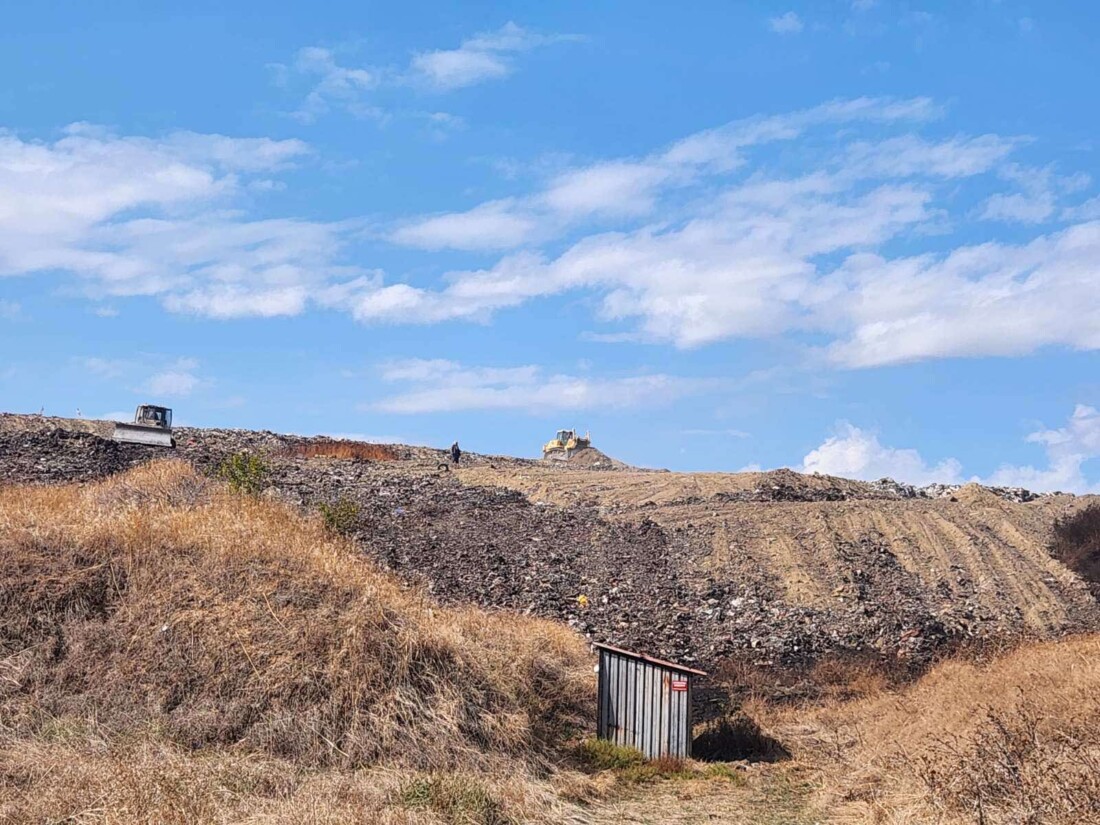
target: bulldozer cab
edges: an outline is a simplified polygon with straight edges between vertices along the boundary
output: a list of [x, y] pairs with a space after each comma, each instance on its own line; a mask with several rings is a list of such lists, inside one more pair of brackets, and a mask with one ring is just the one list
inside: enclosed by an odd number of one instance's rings
[[575, 437], [575, 430], [559, 430], [557, 434], [557, 441], [564, 446], [566, 444]]
[[133, 424], [154, 427], [171, 430], [171, 426], [172, 410], [168, 408], [154, 405], [139, 405], [136, 410]]

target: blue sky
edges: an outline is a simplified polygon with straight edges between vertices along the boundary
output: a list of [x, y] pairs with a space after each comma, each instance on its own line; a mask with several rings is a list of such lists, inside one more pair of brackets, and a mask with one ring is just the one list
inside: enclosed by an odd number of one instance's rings
[[1099, 8], [1093, 3], [839, 1], [831, 3], [590, 3], [324, 3], [35, 3], [9, 9], [0, 42], [0, 409], [95, 417], [118, 414], [143, 401], [169, 403], [182, 423], [363, 436], [531, 456], [560, 425], [590, 429], [597, 446], [628, 462], [696, 471], [785, 466], [858, 477], [1003, 483], [1072, 491], [1100, 490], [1100, 189], [1096, 159]]

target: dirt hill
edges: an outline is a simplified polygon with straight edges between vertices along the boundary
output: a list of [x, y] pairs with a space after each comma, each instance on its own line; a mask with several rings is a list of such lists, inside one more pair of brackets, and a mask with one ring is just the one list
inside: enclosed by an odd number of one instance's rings
[[382, 571], [352, 544], [285, 505], [230, 492], [180, 461], [159, 461], [94, 484], [0, 488], [0, 822], [14, 822], [476, 822], [563, 821], [563, 803], [553, 800], [547, 779], [560, 766], [568, 738], [592, 719], [595, 689], [591, 658], [581, 637], [557, 623], [469, 608], [446, 609]]
[[[266, 494], [314, 511], [345, 501], [343, 526], [365, 552], [407, 580], [424, 583], [444, 603], [473, 603], [566, 620], [590, 637], [709, 667], [729, 656], [784, 662], [804, 661], [839, 651], [860, 651], [923, 660], [959, 640], [1043, 637], [1100, 626], [1100, 610], [1084, 584], [1045, 550], [1054, 518], [1082, 506], [1083, 498], [1027, 495], [984, 488], [949, 490], [936, 499], [894, 483], [866, 483], [793, 473], [696, 474], [575, 468], [568, 464], [466, 454], [457, 472], [439, 472], [443, 451], [397, 446], [355, 458], [355, 449], [328, 440], [243, 431], [179, 429], [175, 454], [209, 473], [228, 455], [246, 449], [264, 457]], [[57, 420], [0, 415], [0, 482], [90, 480], [145, 461], [157, 451], [115, 443]]]

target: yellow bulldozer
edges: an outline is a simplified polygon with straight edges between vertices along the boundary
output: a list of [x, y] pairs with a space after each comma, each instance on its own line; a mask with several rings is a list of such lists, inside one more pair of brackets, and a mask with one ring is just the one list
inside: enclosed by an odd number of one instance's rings
[[557, 432], [556, 438], [546, 443], [543, 448], [543, 459], [567, 460], [577, 451], [588, 448], [591, 443], [590, 436], [587, 432], [583, 437], [578, 435], [575, 429], [562, 429]]

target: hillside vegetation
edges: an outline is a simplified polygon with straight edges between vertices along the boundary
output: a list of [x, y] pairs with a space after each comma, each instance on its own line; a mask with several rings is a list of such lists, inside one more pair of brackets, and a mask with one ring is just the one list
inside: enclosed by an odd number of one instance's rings
[[771, 720], [776, 730], [783, 732], [798, 758], [821, 768], [821, 803], [836, 822], [1014, 825], [1073, 825], [1100, 821], [1100, 636], [1092, 635], [1059, 641], [1028, 644], [984, 662], [955, 659], [939, 665], [913, 685], [900, 691], [882, 690], [856, 701], [786, 710]]
[[1088, 506], [1066, 515], [1055, 522], [1051, 547], [1052, 555], [1087, 581], [1096, 596], [1100, 599], [1100, 502], [1094, 502]]
[[517, 616], [441, 607], [376, 568], [344, 540], [284, 505], [233, 493], [179, 461], [158, 461], [90, 486], [0, 488], [0, 798], [0, 822], [192, 822], [217, 820], [310, 821], [491, 822], [561, 820], [567, 809], [549, 790], [566, 741], [592, 718], [593, 674], [583, 640], [564, 626]]

